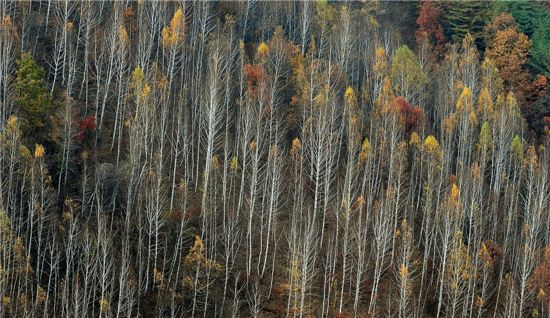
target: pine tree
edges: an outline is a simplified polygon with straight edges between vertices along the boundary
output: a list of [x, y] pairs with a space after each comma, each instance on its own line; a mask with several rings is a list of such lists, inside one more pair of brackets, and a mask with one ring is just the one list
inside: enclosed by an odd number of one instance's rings
[[443, 14], [441, 18], [444, 29], [445, 36], [455, 42], [459, 42], [469, 33], [473, 36], [476, 44], [480, 50], [484, 49], [485, 45], [483, 41], [483, 30], [486, 22], [490, 15], [490, 11], [491, 1], [473, 1], [471, 2], [447, 2], [443, 4]]
[[31, 137], [37, 141], [44, 141], [43, 133], [45, 132], [48, 118], [47, 117], [51, 110], [52, 106], [52, 101], [51, 96], [44, 82], [44, 69], [36, 64], [30, 53], [23, 53], [21, 57], [17, 62], [16, 84], [17, 100], [16, 104], [25, 119], [23, 131], [31, 134]]

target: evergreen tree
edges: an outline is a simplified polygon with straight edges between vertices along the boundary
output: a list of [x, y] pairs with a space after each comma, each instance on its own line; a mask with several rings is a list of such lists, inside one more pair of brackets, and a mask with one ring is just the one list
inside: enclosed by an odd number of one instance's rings
[[483, 30], [487, 21], [491, 14], [491, 10], [490, 10], [492, 1], [474, 1], [470, 2], [447, 2], [442, 5], [443, 9], [441, 18], [444, 29], [445, 36], [455, 42], [460, 42], [469, 32], [474, 38], [476, 44], [481, 51], [484, 50], [485, 46], [483, 39]]
[[17, 62], [16, 85], [17, 100], [16, 104], [24, 119], [25, 128], [21, 130], [27, 132], [34, 141], [44, 141], [44, 134], [47, 124], [47, 118], [52, 106], [52, 99], [50, 94], [44, 83], [44, 69], [36, 64], [30, 53], [23, 53], [21, 57]]
[[547, 14], [544, 18], [540, 20], [534, 33], [531, 39], [532, 41], [532, 48], [531, 57], [528, 64], [536, 73], [544, 74], [546, 77], [550, 77], [550, 14]]
[[512, 1], [508, 2], [499, 2], [495, 4], [495, 13], [507, 12], [511, 14], [517, 23], [521, 31], [529, 37], [532, 41], [532, 46], [531, 55], [528, 62], [528, 66], [533, 72], [550, 77], [550, 13], [547, 7], [542, 3], [530, 1]]

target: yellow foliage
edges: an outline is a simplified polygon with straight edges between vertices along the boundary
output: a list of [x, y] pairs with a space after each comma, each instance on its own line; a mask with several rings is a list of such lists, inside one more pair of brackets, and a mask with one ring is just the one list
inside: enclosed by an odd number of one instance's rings
[[205, 250], [203, 242], [200, 236], [196, 235], [195, 238], [194, 244], [191, 248], [188, 254], [183, 261], [189, 266], [198, 265], [206, 269], [212, 269], [216, 271], [222, 271], [222, 265], [210, 259], [206, 258], [205, 254]]
[[175, 44], [176, 39], [175, 38], [175, 34], [172, 33], [169, 27], [164, 27], [161, 33], [162, 35], [162, 45], [165, 47], [169, 47]]
[[360, 160], [362, 161], [366, 160], [366, 159], [370, 153], [371, 147], [370, 140], [369, 142], [368, 138], [365, 138], [362, 144], [361, 149], [360, 156]]
[[381, 73], [382, 72], [388, 68], [388, 64], [387, 59], [386, 52], [384, 48], [380, 47], [376, 49], [375, 54], [375, 61], [374, 68], [375, 72]]
[[430, 135], [426, 137], [424, 143], [424, 148], [427, 152], [432, 153], [438, 152], [440, 147], [437, 140], [434, 136]]
[[450, 196], [451, 202], [455, 203], [458, 202], [459, 197], [460, 193], [460, 191], [457, 185], [453, 183], [451, 187]]
[[142, 68], [139, 66], [137, 66], [132, 73], [130, 87], [134, 89], [136, 89], [141, 88], [145, 80], [145, 75]]
[[463, 82], [459, 80], [455, 83], [455, 90], [460, 91], [462, 91], [463, 90], [465, 86]]
[[17, 117], [13, 115], [10, 115], [7, 121], [7, 125], [10, 129], [14, 129], [17, 125]]
[[510, 147], [510, 152], [517, 158], [521, 160], [523, 157], [523, 145], [521, 140], [519, 136], [517, 134], [513, 139], [511, 144]]
[[344, 94], [345, 101], [347, 105], [355, 105], [356, 101], [356, 96], [354, 91], [352, 87], [351, 86], [347, 88]]
[[420, 136], [415, 132], [417, 131], [413, 131], [411, 134], [409, 144], [415, 146], [419, 146], [421, 142], [421, 140]]
[[395, 97], [395, 94], [393, 90], [391, 81], [389, 77], [385, 77], [384, 79], [382, 88], [376, 101], [375, 102], [375, 106], [383, 112], [385, 112], [389, 111], [388, 108], [390, 108]]
[[470, 110], [469, 116], [469, 120], [471, 125], [476, 125], [477, 123], [477, 117], [476, 113], [472, 110], [471, 112]]
[[461, 281], [467, 281], [474, 278], [475, 269], [473, 265], [471, 256], [469, 253], [467, 248], [464, 244], [462, 238], [462, 232], [457, 231], [454, 236], [453, 241], [452, 248], [450, 252], [449, 261], [447, 265], [448, 272], [449, 276], [448, 279], [451, 289], [456, 289]]
[[232, 170], [236, 170], [238, 166], [238, 158], [235, 156], [234, 155], [231, 159], [230, 163], [230, 167]]
[[164, 27], [162, 31], [162, 43], [164, 47], [171, 47], [175, 45], [178, 41], [178, 33], [171, 28], [169, 27]]
[[20, 145], [20, 152], [21, 156], [27, 159], [28, 159], [32, 158], [31, 153], [27, 147], [23, 145]]
[[401, 264], [399, 274], [402, 279], [406, 279], [408, 277], [409, 273], [409, 271], [405, 264]]
[[9, 27], [11, 27], [13, 25], [12, 21], [11, 16], [7, 15], [2, 18], [2, 26]]
[[197, 235], [196, 234], [194, 244], [191, 248], [188, 254], [185, 258], [185, 263], [190, 264], [197, 263], [195, 262], [200, 262], [205, 258], [204, 253], [205, 251], [204, 246], [201, 237]]
[[267, 55], [269, 52], [269, 48], [267, 44], [265, 42], [261, 42], [258, 47], [257, 50], [258, 55], [261, 57]]
[[128, 41], [128, 34], [124, 26], [122, 24], [118, 29], [118, 37], [120, 42], [125, 45]]
[[109, 301], [103, 298], [99, 301], [100, 309], [101, 310], [99, 311], [104, 312], [108, 310], [110, 305]]
[[143, 99], [147, 98], [150, 94], [151, 92], [151, 88], [149, 84], [145, 84], [142, 89], [140, 95], [142, 99]]
[[41, 144], [36, 144], [35, 146], [34, 157], [37, 158], [41, 158], [43, 157], [45, 153], [45, 149], [44, 146], [40, 145]]
[[142, 68], [138, 65], [132, 73], [130, 85], [130, 88], [134, 89], [138, 101], [145, 99], [149, 96], [152, 90], [150, 86], [145, 79], [145, 75]]
[[478, 148], [484, 151], [493, 147], [493, 144], [491, 132], [491, 128], [488, 122], [484, 122], [482, 125], [479, 137]]
[[506, 98], [506, 103], [509, 109], [515, 112], [519, 112], [519, 107], [516, 99], [515, 96], [511, 90], [507, 95]]
[[469, 110], [472, 105], [472, 92], [468, 87], [464, 86], [463, 90], [457, 101], [456, 105], [456, 109], [459, 111], [465, 110]]
[[3, 306], [7, 307], [10, 306], [11, 302], [11, 298], [7, 296], [3, 296], [2, 301]]
[[489, 252], [485, 243], [482, 243], [481, 248], [479, 254], [480, 259], [482, 260], [484, 265], [488, 268], [492, 268], [493, 266], [493, 260]]
[[487, 115], [492, 115], [494, 110], [493, 100], [487, 87], [484, 87], [481, 91], [479, 96], [478, 99], [478, 112], [481, 114]]
[[545, 295], [545, 293], [543, 289], [541, 288], [540, 288], [537, 294], [537, 298], [540, 302], [541, 301], [544, 299]]
[[66, 27], [69, 32], [73, 31], [74, 27], [73, 22], [69, 20], [66, 23]]
[[219, 166], [219, 160], [217, 156], [215, 155], [214, 155], [211, 160], [211, 164], [213, 169], [217, 169]]
[[168, 26], [163, 28], [162, 33], [162, 38], [161, 42], [164, 47], [172, 47], [181, 40], [183, 34], [184, 20], [183, 16], [183, 12], [180, 7], [174, 14]]
[[380, 59], [385, 58], [386, 54], [385, 49], [381, 47], [378, 47], [375, 52], [376, 59]]
[[297, 157], [299, 153], [302, 146], [299, 138], [295, 138], [292, 142], [290, 153], [293, 158], [293, 159], [297, 159]]
[[173, 29], [179, 29], [182, 25], [183, 27], [183, 12], [181, 8], [178, 8], [175, 12], [171, 21], [170, 22], [170, 27]]

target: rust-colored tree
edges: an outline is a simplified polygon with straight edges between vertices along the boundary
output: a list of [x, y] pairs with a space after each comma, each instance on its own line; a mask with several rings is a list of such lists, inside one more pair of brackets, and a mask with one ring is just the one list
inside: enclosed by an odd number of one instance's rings
[[514, 91], [518, 99], [523, 102], [529, 87], [529, 73], [524, 67], [527, 60], [531, 44], [529, 39], [526, 35], [519, 31], [515, 24], [505, 23], [498, 22], [504, 20], [504, 16], [496, 20], [498, 24], [492, 24], [486, 29], [491, 30], [495, 30], [494, 36], [490, 42], [486, 55], [490, 59], [494, 61], [504, 82], [505, 89]]
[[533, 273], [532, 280], [536, 289], [537, 295], [540, 301], [546, 304], [550, 303], [550, 246], [547, 246], [544, 250], [543, 255], [543, 259], [539, 265], [535, 269]]
[[399, 96], [394, 99], [394, 103], [396, 103], [400, 113], [404, 121], [405, 126], [407, 133], [417, 129], [421, 125], [424, 118], [424, 112], [420, 106], [414, 106], [409, 103], [404, 97]]
[[423, 1], [420, 9], [419, 16], [416, 21], [418, 27], [415, 33], [417, 41], [419, 44], [426, 43], [432, 46], [433, 50], [437, 57], [440, 57], [444, 51], [445, 37], [443, 32], [443, 28], [440, 22], [441, 8], [438, 7], [436, 2], [427, 0]]
[[248, 91], [252, 96], [257, 97], [258, 95], [258, 89], [265, 77], [263, 68], [259, 65], [246, 64], [244, 67], [245, 76], [247, 84]]

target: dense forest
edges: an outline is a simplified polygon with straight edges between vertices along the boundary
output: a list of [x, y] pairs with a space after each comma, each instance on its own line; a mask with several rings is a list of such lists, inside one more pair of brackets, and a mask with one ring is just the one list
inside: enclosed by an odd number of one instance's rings
[[86, 1], [51, 0], [31, 1], [0, 0], [0, 317], [550, 317], [550, 3], [522, 1], [343, 1]]

